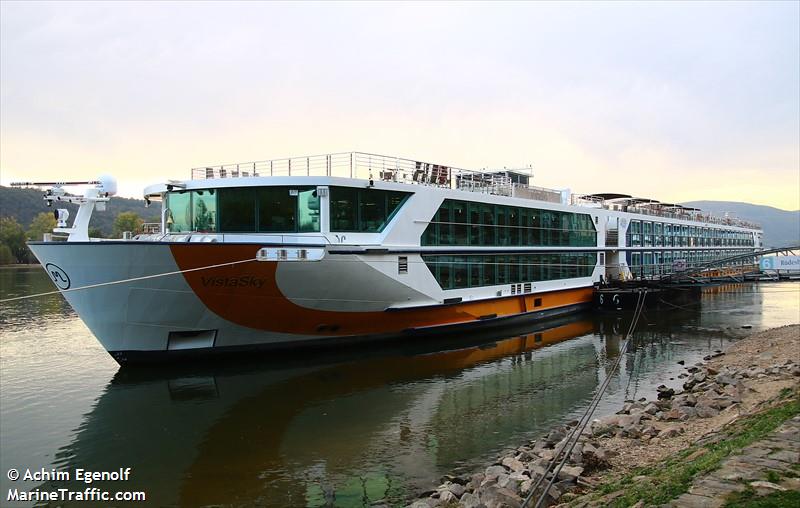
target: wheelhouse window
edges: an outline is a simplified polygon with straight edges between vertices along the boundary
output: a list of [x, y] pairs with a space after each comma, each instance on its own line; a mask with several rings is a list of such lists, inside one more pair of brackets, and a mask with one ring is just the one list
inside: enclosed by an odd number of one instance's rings
[[167, 212], [166, 220], [167, 230], [172, 233], [188, 232], [192, 231], [192, 218], [191, 193], [187, 191], [180, 191], [178, 192], [172, 192], [168, 193], [166, 202]]
[[221, 232], [252, 232], [256, 231], [256, 188], [227, 188], [218, 190], [219, 228]]
[[381, 190], [370, 188], [365, 189], [345, 187], [332, 187], [330, 191], [330, 209], [331, 231], [344, 232], [381, 232], [410, 194], [403, 192]]
[[320, 201], [315, 187], [283, 187], [256, 187], [226, 188], [168, 192], [166, 198], [168, 231], [173, 233], [184, 232], [221, 232], [225, 233], [252, 232], [288, 233], [295, 232], [320, 232]]
[[292, 232], [296, 231], [297, 225], [297, 199], [299, 192], [297, 189], [289, 189], [285, 187], [263, 187], [258, 190], [257, 198], [258, 214], [258, 232]]
[[193, 231], [207, 233], [217, 231], [217, 206], [215, 193], [214, 189], [207, 190], [191, 191], [192, 209], [192, 217]]

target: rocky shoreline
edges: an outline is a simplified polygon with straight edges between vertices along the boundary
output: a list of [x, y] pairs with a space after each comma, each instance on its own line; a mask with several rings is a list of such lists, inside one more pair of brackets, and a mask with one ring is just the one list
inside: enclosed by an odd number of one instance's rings
[[[663, 459], [720, 430], [726, 425], [751, 412], [783, 391], [800, 387], [800, 325], [791, 325], [765, 331], [740, 340], [723, 353], [719, 353], [685, 369], [678, 377], [684, 380], [682, 390], [659, 386], [657, 400], [626, 401], [619, 413], [593, 420], [583, 431], [571, 452], [568, 437], [578, 422], [552, 429], [547, 436], [520, 446], [485, 469], [470, 476], [446, 476], [436, 489], [423, 494], [409, 506], [413, 508], [451, 507], [480, 508], [519, 507], [548, 469], [550, 463], [563, 447], [571, 454], [546, 495], [544, 506], [575, 502], [579, 496], [593, 492], [609, 475], [620, 474]], [[606, 503], [602, 499], [578, 503], [583, 506], [602, 506]], [[541, 483], [540, 492], [549, 482], [555, 465]], [[532, 497], [529, 506], [534, 506], [541, 493], [537, 492]]]

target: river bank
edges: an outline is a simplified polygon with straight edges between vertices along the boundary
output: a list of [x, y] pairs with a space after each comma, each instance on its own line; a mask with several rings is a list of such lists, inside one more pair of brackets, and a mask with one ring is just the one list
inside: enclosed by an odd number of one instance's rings
[[[673, 503], [677, 506], [720, 506], [762, 495], [791, 496], [800, 492], [799, 470], [791, 465], [800, 461], [800, 438], [793, 441], [792, 418], [800, 413], [797, 390], [800, 386], [800, 324], [765, 330], [740, 340], [724, 352], [687, 367], [669, 387], [661, 386], [656, 400], [628, 401], [618, 413], [594, 420], [583, 431], [572, 449], [569, 437], [577, 423], [554, 429], [544, 438], [527, 443], [504, 455], [484, 470], [469, 477], [445, 477], [442, 484], [413, 503], [414, 508], [441, 506], [488, 507], [520, 507], [530, 495], [532, 507], [552, 476], [547, 467], [564, 447], [570, 455], [547, 493], [544, 505], [593, 506], [655, 506]], [[764, 457], [752, 460], [759, 468], [752, 470], [736, 466], [736, 459], [754, 453], [761, 441], [772, 439]], [[711, 473], [733, 468], [732, 478], [707, 478]], [[540, 491], [530, 493], [541, 482]], [[776, 460], [771, 453], [782, 453]]]

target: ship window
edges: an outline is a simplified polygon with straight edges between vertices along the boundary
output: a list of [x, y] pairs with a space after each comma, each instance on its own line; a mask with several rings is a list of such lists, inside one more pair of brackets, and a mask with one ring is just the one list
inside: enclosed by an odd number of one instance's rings
[[296, 231], [297, 199], [297, 194], [291, 195], [288, 187], [263, 187], [258, 189], [257, 204], [258, 202], [258, 230], [261, 232], [292, 232]]
[[199, 232], [216, 232], [216, 198], [214, 189], [195, 191], [192, 192], [193, 230]]
[[331, 231], [357, 231], [358, 216], [357, 203], [357, 197], [358, 189], [345, 187], [332, 187], [330, 194], [331, 222]]
[[469, 256], [423, 255], [424, 262], [443, 290], [471, 287], [481, 287], [508, 284], [527, 283], [543, 280], [551, 280], [582, 277], [590, 277], [597, 261], [597, 253], [579, 252], [573, 253], [515, 255], [491, 255]]
[[256, 228], [256, 188], [224, 188], [218, 189], [218, 200], [219, 226], [220, 232], [254, 232]]
[[167, 230], [172, 233], [190, 232], [192, 223], [191, 193], [186, 191], [172, 192], [167, 194]]
[[596, 245], [596, 229], [590, 215], [556, 211], [463, 202], [464, 201], [444, 200], [439, 209], [422, 235], [421, 245], [459, 245], [492, 246], [545, 245], [592, 246]]
[[298, 209], [298, 232], [320, 232], [320, 202], [316, 188], [299, 190], [297, 199]]
[[359, 231], [376, 231], [381, 227], [386, 216], [386, 202], [384, 194], [380, 191], [376, 192], [359, 192]]
[[365, 189], [342, 187], [331, 187], [331, 231], [345, 231], [380, 232], [399, 209], [409, 194], [404, 192], [385, 191], [371, 188]]

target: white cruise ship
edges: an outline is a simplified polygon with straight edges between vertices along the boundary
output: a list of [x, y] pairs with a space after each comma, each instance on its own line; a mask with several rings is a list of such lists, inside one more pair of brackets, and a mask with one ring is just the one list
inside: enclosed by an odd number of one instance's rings
[[575, 195], [531, 185], [532, 174], [524, 170], [473, 171], [407, 159], [353, 152], [192, 169], [190, 180], [164, 182], [144, 189], [146, 202], [161, 205], [161, 223], [148, 232], [118, 240], [94, 239], [87, 235], [92, 210], [103, 207], [116, 188], [112, 180], [100, 179], [80, 198], [66, 196], [62, 185], [53, 186], [45, 197], [49, 202], [72, 201], [82, 205], [70, 227], [62, 210], [56, 233], [67, 240], [34, 242], [29, 245], [63, 295], [111, 355], [120, 363], [179, 358], [200, 354], [304, 346], [336, 346], [357, 341], [405, 338], [547, 318], [589, 306], [594, 285], [604, 279], [650, 277], [761, 247], [761, 228], [736, 219], [711, 217], [696, 209], [618, 194]]

